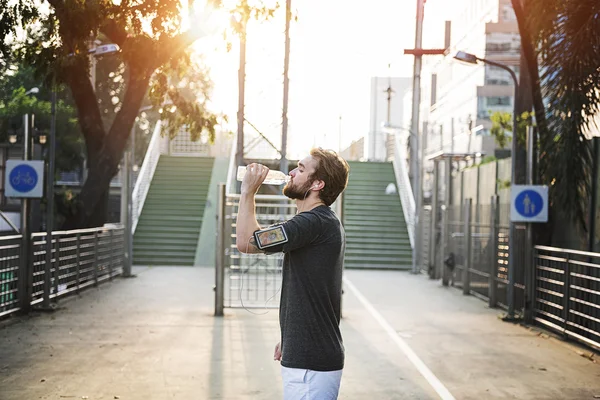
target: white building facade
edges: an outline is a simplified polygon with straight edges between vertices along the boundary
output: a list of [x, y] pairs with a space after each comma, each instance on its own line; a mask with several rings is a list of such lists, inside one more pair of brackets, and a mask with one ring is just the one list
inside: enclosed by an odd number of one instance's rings
[[398, 127], [404, 126], [407, 119], [410, 119], [410, 113], [405, 115], [404, 104], [404, 97], [406, 92], [411, 90], [412, 86], [412, 82], [411, 78], [403, 77], [371, 77], [370, 106], [370, 116], [369, 131], [365, 141], [365, 157], [370, 161], [383, 161], [388, 158], [390, 151], [388, 143], [390, 139], [386, 129], [383, 128], [386, 124]]
[[[494, 139], [490, 135], [491, 122], [490, 117], [494, 112], [508, 112], [512, 114], [514, 101], [514, 85], [509, 73], [501, 68], [481, 63], [477, 65], [463, 63], [453, 58], [457, 51], [462, 51], [509, 66], [515, 71], [518, 78], [520, 55], [520, 38], [516, 19], [509, 0], [457, 0], [454, 14], [448, 18], [451, 22], [451, 35], [449, 54], [441, 58], [427, 60], [423, 75], [423, 93], [422, 114], [427, 117], [426, 145], [425, 154], [429, 155], [440, 151], [465, 153], [480, 152], [493, 156], [496, 145]], [[427, 7], [434, 7], [444, 0], [432, 0], [427, 3]], [[428, 21], [426, 13], [425, 31], [428, 23], [441, 24], [445, 21]]]

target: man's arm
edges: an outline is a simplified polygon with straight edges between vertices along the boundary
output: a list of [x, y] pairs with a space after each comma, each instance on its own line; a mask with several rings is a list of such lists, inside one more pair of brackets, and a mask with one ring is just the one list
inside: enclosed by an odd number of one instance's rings
[[236, 223], [236, 246], [239, 251], [245, 253], [258, 253], [262, 252], [256, 245], [253, 233], [261, 228], [256, 219], [255, 204], [255, 194], [241, 194]]
[[253, 235], [255, 231], [261, 229], [257, 221], [256, 216], [255, 196], [260, 186], [266, 177], [269, 169], [261, 164], [251, 164], [247, 166], [247, 171], [242, 182], [241, 189], [241, 194], [236, 222], [236, 246], [239, 251], [245, 253], [258, 253], [262, 252], [256, 245]]

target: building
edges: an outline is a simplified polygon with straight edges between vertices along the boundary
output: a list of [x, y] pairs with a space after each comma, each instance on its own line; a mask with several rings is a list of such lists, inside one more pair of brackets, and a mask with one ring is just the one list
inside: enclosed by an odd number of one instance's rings
[[383, 161], [389, 159], [391, 153], [393, 156], [393, 148], [389, 145], [394, 143], [384, 128], [385, 124], [397, 127], [403, 127], [405, 123], [405, 119], [410, 117], [410, 113], [406, 116], [403, 105], [404, 94], [412, 88], [412, 79], [403, 77], [371, 77], [370, 110], [370, 116], [369, 131], [365, 141], [365, 155], [369, 161]]
[[[512, 114], [514, 98], [514, 83], [509, 73], [501, 68], [481, 63], [477, 65], [467, 64], [454, 59], [457, 52], [462, 51], [509, 66], [519, 76], [520, 38], [516, 17], [509, 0], [457, 0], [453, 2], [452, 12], [436, 14], [436, 10], [445, 9], [445, 0], [429, 0], [426, 4], [425, 14], [423, 48], [442, 48], [448, 45], [448, 53], [444, 56], [424, 56], [421, 76], [420, 143], [420, 156], [423, 160], [422, 188], [426, 202], [433, 188], [433, 163], [428, 161], [431, 156], [442, 152], [495, 154], [497, 146], [490, 132], [492, 126], [491, 117], [495, 112], [508, 112]], [[411, 93], [406, 93], [404, 100], [405, 113], [409, 110], [412, 102]], [[444, 185], [440, 185], [440, 195], [443, 199], [445, 190]], [[444, 183], [444, 171], [440, 171], [440, 181]], [[445, 37], [444, 30], [450, 37]]]
[[[497, 62], [510, 66], [519, 75], [520, 37], [515, 15], [509, 0], [455, 0], [454, 14], [448, 16], [451, 26], [450, 49], [445, 57], [430, 57], [427, 61], [422, 76], [423, 108], [428, 108], [421, 113], [428, 118], [422, 120], [427, 122], [426, 155], [441, 151], [452, 152], [481, 152], [492, 155], [496, 146], [494, 139], [490, 135], [491, 122], [490, 116], [497, 111], [513, 113], [514, 91], [513, 81], [508, 72], [500, 68], [485, 64], [474, 65], [462, 63], [452, 58], [460, 50]], [[425, 33], [429, 24], [445, 24], [440, 20], [428, 21], [426, 12], [425, 25]], [[440, 4], [443, 0], [432, 0], [427, 3], [428, 9]]]

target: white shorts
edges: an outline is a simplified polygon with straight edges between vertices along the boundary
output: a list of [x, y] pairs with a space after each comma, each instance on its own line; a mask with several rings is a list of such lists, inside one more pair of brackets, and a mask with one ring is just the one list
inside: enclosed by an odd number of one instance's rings
[[331, 371], [316, 371], [305, 369], [288, 368], [282, 366], [282, 371], [284, 400], [336, 400], [338, 396], [341, 380], [343, 370]]

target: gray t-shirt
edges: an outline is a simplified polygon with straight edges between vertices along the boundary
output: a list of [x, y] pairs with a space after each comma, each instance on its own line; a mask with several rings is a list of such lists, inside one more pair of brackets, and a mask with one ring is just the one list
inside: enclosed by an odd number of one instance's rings
[[269, 252], [284, 252], [283, 277], [279, 317], [280, 317], [282, 356], [281, 364], [285, 367], [325, 371], [341, 370], [344, 365], [344, 348], [339, 326], [341, 315], [342, 274], [345, 248], [345, 233], [341, 223], [333, 211], [328, 207], [323, 205], [299, 214], [282, 224], [288, 237], [288, 243], [271, 248]]

